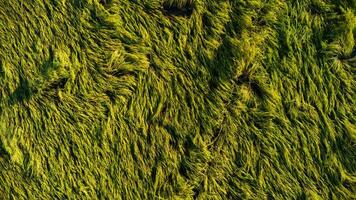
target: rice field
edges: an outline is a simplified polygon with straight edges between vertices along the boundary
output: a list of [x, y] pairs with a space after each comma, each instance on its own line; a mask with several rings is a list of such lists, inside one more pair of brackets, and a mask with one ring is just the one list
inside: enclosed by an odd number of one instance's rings
[[0, 0], [0, 199], [133, 199], [257, 199], [283, 199], [348, 200], [356, 198], [356, 0], [45, 0]]

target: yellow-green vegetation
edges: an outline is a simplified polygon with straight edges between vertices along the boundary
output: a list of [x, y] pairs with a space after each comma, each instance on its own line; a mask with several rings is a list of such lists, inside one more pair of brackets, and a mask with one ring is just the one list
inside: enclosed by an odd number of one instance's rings
[[355, 92], [356, 50], [356, 0], [13, 0], [0, 0], [0, 199], [230, 199], [356, 199], [356, 96]]

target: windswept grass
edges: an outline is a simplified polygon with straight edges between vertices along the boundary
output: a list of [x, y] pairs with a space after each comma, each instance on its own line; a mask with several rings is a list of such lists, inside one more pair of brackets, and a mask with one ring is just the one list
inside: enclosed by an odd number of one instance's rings
[[356, 199], [356, 96], [355, 92], [356, 42], [356, 4], [354, 0], [153, 0], [31, 0], [21, 1], [0, 0], [0, 199]]

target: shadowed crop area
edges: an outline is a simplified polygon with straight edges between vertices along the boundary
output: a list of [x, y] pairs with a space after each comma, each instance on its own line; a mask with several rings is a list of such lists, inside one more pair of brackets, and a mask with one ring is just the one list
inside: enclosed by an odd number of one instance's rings
[[294, 199], [347, 200], [356, 199], [356, 73], [356, 0], [113, 0], [0, 0], [0, 199], [197, 199], [201, 200], [214, 199]]

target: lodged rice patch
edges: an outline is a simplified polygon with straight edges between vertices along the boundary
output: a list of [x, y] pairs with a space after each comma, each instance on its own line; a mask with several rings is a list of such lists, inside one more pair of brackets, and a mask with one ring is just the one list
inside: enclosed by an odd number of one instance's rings
[[356, 4], [354, 0], [153, 0], [0, 0], [0, 199], [262, 199], [356, 199], [356, 81]]

